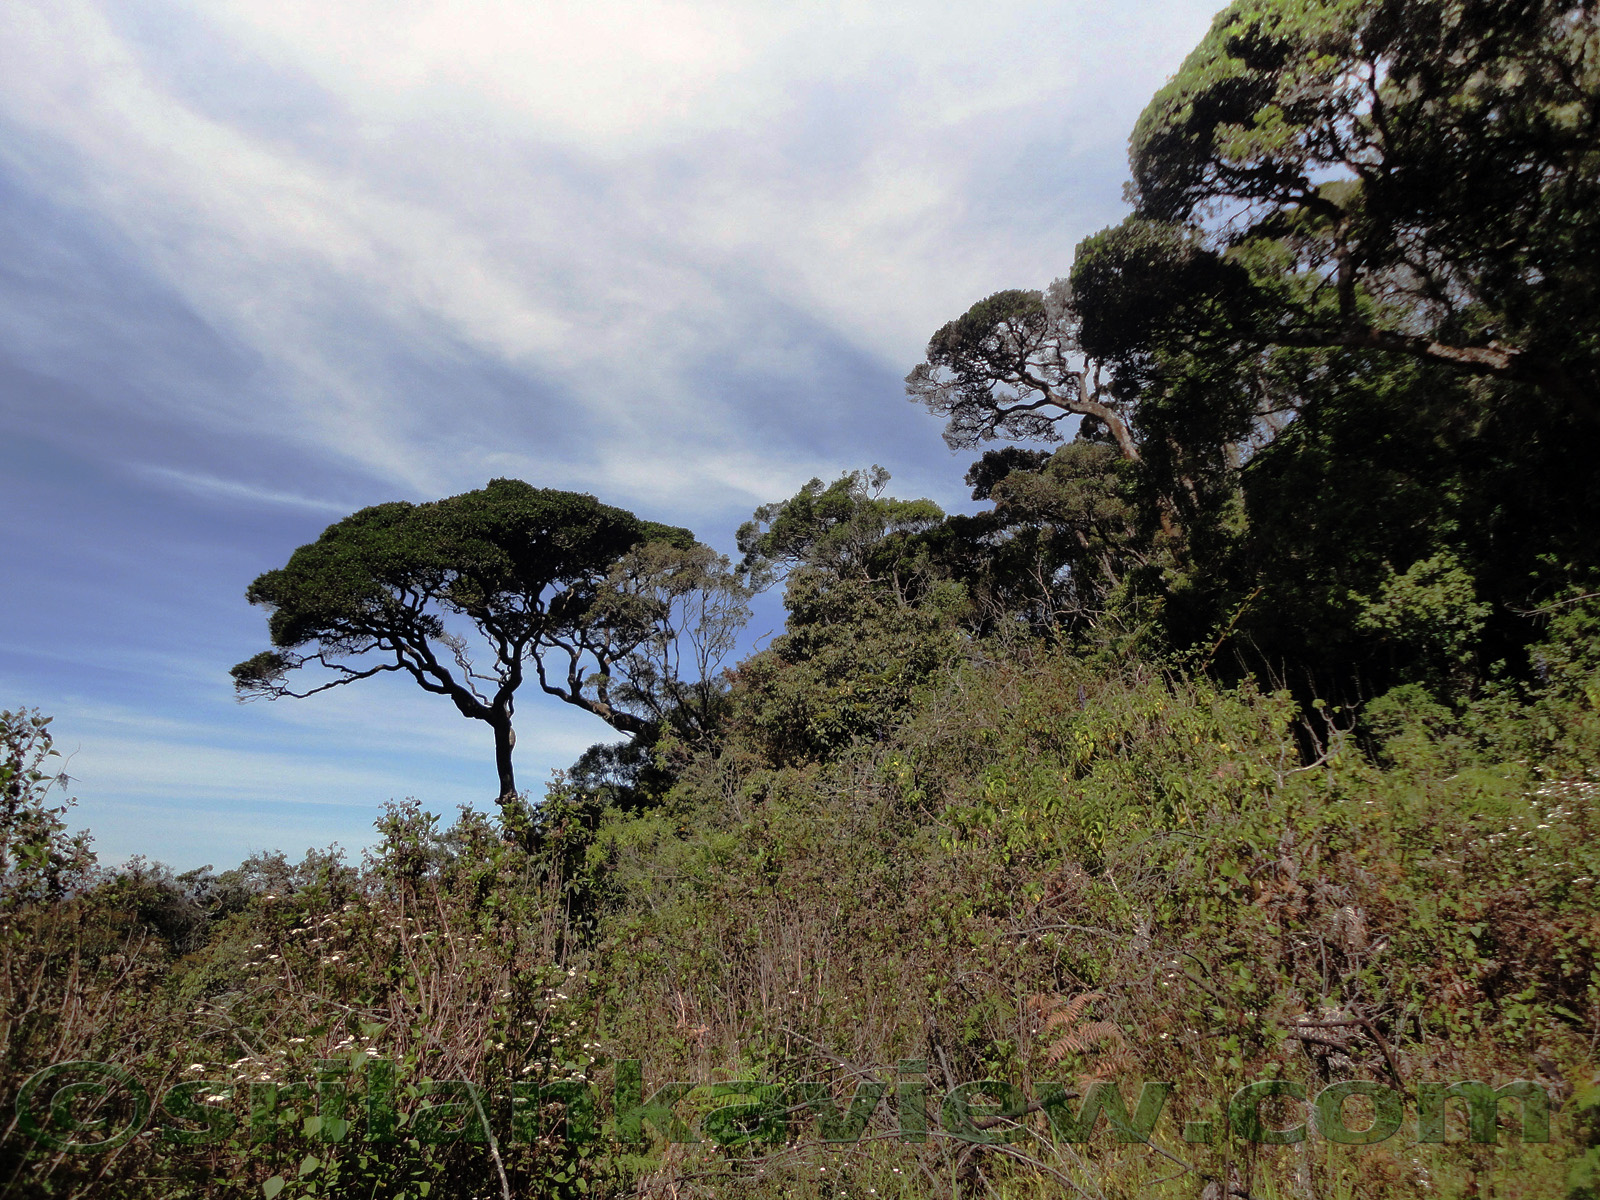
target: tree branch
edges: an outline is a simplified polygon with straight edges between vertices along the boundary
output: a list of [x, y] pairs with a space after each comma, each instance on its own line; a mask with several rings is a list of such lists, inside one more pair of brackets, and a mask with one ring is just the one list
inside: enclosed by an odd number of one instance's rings
[[1359, 325], [1341, 330], [1300, 329], [1274, 335], [1272, 339], [1278, 345], [1294, 348], [1336, 348], [1369, 349], [1399, 354], [1439, 364], [1464, 373], [1529, 383], [1571, 404], [1586, 421], [1600, 423], [1600, 408], [1574, 377], [1556, 365], [1530, 358], [1522, 349], [1491, 343], [1487, 346], [1456, 346], [1421, 335], [1412, 335]]

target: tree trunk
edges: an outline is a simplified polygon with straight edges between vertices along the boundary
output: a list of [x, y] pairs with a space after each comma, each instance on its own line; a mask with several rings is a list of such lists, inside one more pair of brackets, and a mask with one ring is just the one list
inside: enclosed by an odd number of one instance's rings
[[[1080, 393], [1079, 398], [1057, 400], [1057, 405], [1066, 411], [1094, 417], [1106, 425], [1125, 460], [1136, 465], [1142, 464], [1142, 457], [1132, 433], [1126, 422], [1109, 407], [1087, 396], [1087, 380], [1079, 377]], [[1157, 498], [1157, 513], [1163, 532], [1170, 537], [1178, 537], [1179, 529], [1173, 514], [1173, 505], [1164, 492]]]
[[491, 723], [494, 730], [496, 767], [499, 779], [499, 802], [503, 804], [517, 795], [512, 763], [512, 751], [515, 744], [515, 735], [508, 717]]
[[1487, 346], [1455, 346], [1424, 337], [1359, 325], [1337, 330], [1306, 329], [1276, 336], [1274, 343], [1289, 347], [1370, 349], [1399, 354], [1440, 364], [1465, 373], [1526, 382], [1571, 405], [1577, 416], [1590, 423], [1600, 423], [1600, 407], [1581, 381], [1557, 363], [1527, 356], [1521, 349], [1492, 342]]

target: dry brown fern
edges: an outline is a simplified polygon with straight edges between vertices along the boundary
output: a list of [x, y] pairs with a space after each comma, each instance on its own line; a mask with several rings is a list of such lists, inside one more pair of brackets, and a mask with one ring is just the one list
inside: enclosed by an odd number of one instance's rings
[[1071, 1054], [1090, 1052], [1111, 1042], [1115, 1048], [1113, 1054], [1120, 1058], [1120, 1052], [1127, 1049], [1126, 1037], [1115, 1023], [1102, 1019], [1087, 1019], [1092, 1004], [1106, 998], [1102, 992], [1084, 992], [1069, 999], [1061, 996], [1036, 995], [1029, 998], [1029, 1006], [1041, 1020], [1037, 1032], [1056, 1035], [1046, 1050], [1046, 1061], [1052, 1065]]

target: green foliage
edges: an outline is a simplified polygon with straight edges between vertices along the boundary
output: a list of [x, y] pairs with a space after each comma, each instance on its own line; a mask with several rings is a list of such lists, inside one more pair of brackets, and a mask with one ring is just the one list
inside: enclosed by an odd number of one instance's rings
[[1058, 449], [1053, 454], [1010, 449], [987, 452], [968, 474], [976, 499], [990, 499], [993, 508], [973, 516], [955, 516], [922, 536], [930, 561], [941, 574], [964, 585], [970, 601], [969, 625], [986, 633], [1017, 619], [1028, 628], [1065, 637], [1085, 637], [1121, 607], [1135, 577], [1149, 568], [1153, 556], [1139, 526], [1139, 506], [1135, 474], [1114, 447], [1080, 439]]
[[1588, 1086], [1579, 1090], [1574, 1098], [1575, 1119], [1574, 1128], [1584, 1152], [1571, 1167], [1565, 1182], [1568, 1190], [1565, 1200], [1593, 1200], [1600, 1195], [1600, 1081], [1591, 1080]]
[[1356, 628], [1377, 634], [1382, 641], [1400, 648], [1440, 683], [1471, 681], [1473, 658], [1490, 606], [1478, 600], [1474, 580], [1462, 567], [1456, 556], [1446, 551], [1418, 560], [1402, 573], [1391, 569], [1374, 598], [1357, 598], [1362, 608], [1356, 619]]
[[780, 569], [809, 568], [846, 580], [885, 583], [905, 595], [913, 586], [918, 564], [906, 551], [915, 544], [911, 536], [934, 526], [944, 515], [929, 499], [905, 501], [883, 495], [890, 475], [877, 465], [869, 470], [847, 472], [829, 486], [814, 478], [788, 500], [762, 506], [737, 532], [738, 546], [745, 556], [743, 568], [767, 578]]
[[1080, 337], [1083, 313], [1067, 280], [1058, 280], [1045, 292], [1013, 290], [994, 294], [933, 334], [924, 359], [905, 379], [908, 398], [947, 419], [944, 436], [950, 447], [962, 450], [999, 437], [1022, 441], [1061, 441], [1060, 422], [1079, 417], [1079, 436], [1111, 438], [1126, 458], [1136, 462], [1140, 455], [1127, 420], [1127, 392], [1104, 373], [1105, 364], [1086, 354]]
[[733, 673], [734, 738], [752, 738], [766, 758], [783, 764], [827, 758], [856, 740], [877, 738], [900, 718], [918, 685], [956, 654], [960, 643], [955, 618], [964, 598], [929, 552], [929, 535], [942, 527], [943, 513], [929, 500], [903, 501], [884, 495], [888, 472], [878, 467], [848, 473], [827, 487], [813, 479], [789, 500], [764, 506], [738, 531], [745, 569], [764, 576], [786, 566], [787, 631]]
[[[1133, 507], [1140, 569], [1109, 605], [1115, 624], [1159, 627], [1170, 648], [1237, 677], [1260, 671], [1291, 684], [1304, 702], [1321, 692], [1356, 702], [1408, 682], [1482, 689], [1498, 662], [1502, 678], [1532, 685], [1537, 622], [1521, 617], [1571, 592], [1600, 559], [1593, 513], [1600, 500], [1593, 459], [1600, 446], [1600, 327], [1595, 324], [1599, 207], [1600, 32], [1592, 5], [1453, 3], [1436, 0], [1241, 0], [1228, 9], [1140, 118], [1131, 142], [1133, 214], [1080, 244], [1069, 279], [1042, 292], [1001, 291], [939, 330], [907, 384], [912, 397], [948, 419], [946, 437], [961, 447], [994, 437], [1053, 441], [1064, 417], [1081, 416], [1079, 440], [1116, 442], [1129, 467], [1121, 494]], [[973, 580], [1043, 533], [1045, 522], [1025, 520], [967, 545], [960, 575]], [[1449, 581], [1390, 581], [1443, 556], [1454, 562]], [[1017, 597], [1014, 612], [1036, 623], [1037, 591]]]
[[[0, 1140], [0, 1168], [31, 1172], [62, 1195], [97, 1177], [128, 1197], [202, 1195], [209, 1177], [292, 1196], [494, 1195], [502, 1186], [489, 1141], [472, 1136], [477, 1096], [514, 1195], [619, 1197], [669, 1185], [772, 1200], [814, 1177], [881, 1194], [1010, 1196], [1058, 1195], [1061, 1176], [1106, 1195], [1186, 1195], [1237, 1160], [1238, 1145], [1182, 1145], [1176, 1132], [1251, 1080], [1363, 1081], [1536, 1078], [1555, 1088], [1593, 1069], [1588, 1040], [1600, 1015], [1600, 742], [1545, 742], [1542, 760], [1508, 761], [1500, 747], [1533, 745], [1589, 701], [1564, 664], [1540, 697], [1470, 701], [1401, 688], [1364, 710], [1375, 760], [1350, 735], [1350, 714], [1126, 660], [1115, 667], [1017, 636], [973, 642], [934, 604], [902, 605], [891, 589], [803, 568], [792, 576], [788, 638], [744, 665], [715, 738], [685, 755], [664, 798], [640, 808], [629, 762], [595, 755], [536, 808], [495, 821], [466, 811], [449, 828], [412, 802], [384, 814], [379, 844], [359, 868], [330, 853], [178, 877], [141, 865], [84, 896], [29, 908], [0, 980], [27, 979], [48, 1007], [6, 1001], [10, 1087], [36, 1063], [94, 1057], [125, 1064], [154, 1087], [203, 1078], [201, 1101], [235, 1121], [209, 1149], [138, 1137], [104, 1158], [42, 1157]], [[893, 1103], [856, 1111], [860, 1142], [836, 1143], [855, 1079], [893, 1081], [906, 1060], [922, 1061], [934, 1090], [994, 1078], [1030, 1101], [1116, 1079], [1132, 1113], [1139, 1079], [1175, 1084], [1151, 1137], [1193, 1168], [1168, 1185], [1171, 1162], [1104, 1129], [1072, 1154], [1049, 1143], [1051, 1111], [1023, 1112], [980, 1144], [938, 1131], [927, 1142], [901, 1141]], [[1473, 1177], [1527, 1200], [1589, 1186], [1581, 1144], [1472, 1146], [1453, 1131], [1445, 1145], [1422, 1146], [1407, 1132], [1368, 1153], [1320, 1141], [1297, 1160], [1251, 1159], [1257, 1191], [1303, 1182], [1378, 1198], [1459, 1191]], [[603, 1103], [597, 1139], [566, 1137], [553, 1101], [542, 1133], [511, 1136], [515, 1080], [596, 1082], [609, 1098], [619, 1061], [637, 1058], [651, 1089], [671, 1079], [693, 1084], [675, 1111], [702, 1126], [699, 1146], [623, 1145]], [[1394, 609], [1457, 595], [1449, 563], [1434, 563], [1378, 597]], [[340, 1129], [392, 1090], [395, 1141], [377, 1145]], [[1548, 616], [1580, 629], [1592, 616], [1577, 597]], [[59, 1019], [75, 1005], [97, 1005], [98, 1024]], [[438, 1093], [451, 1080], [481, 1081], [479, 1093]]]
[[1547, 622], [1544, 635], [1531, 651], [1538, 678], [1556, 697], [1581, 703], [1589, 709], [1600, 711], [1600, 592], [1574, 585], [1570, 590], [1533, 614]]
[[[547, 690], [639, 735], [556, 774], [543, 801], [441, 822], [414, 802], [391, 807], [360, 867], [331, 851], [177, 875], [141, 861], [90, 888], [85, 851], [47, 805], [43, 719], [5, 713], [0, 1087], [49, 1062], [103, 1057], [164, 1086], [196, 1072], [234, 1122], [203, 1156], [169, 1139], [134, 1138], [91, 1164], [0, 1137], [0, 1177], [48, 1194], [204, 1195], [216, 1180], [268, 1196], [747, 1197], [768, 1200], [1240, 1195], [1591, 1197], [1600, 1165], [1594, 1045], [1600, 1014], [1600, 476], [1595, 473], [1597, 36], [1593, 4], [1425, 0], [1238, 0], [1152, 102], [1132, 138], [1135, 214], [1081, 244], [1069, 281], [994, 294], [936, 332], [907, 390], [944, 419], [950, 444], [1074, 439], [1057, 449], [990, 449], [968, 473], [978, 515], [888, 497], [882, 468], [811, 482], [739, 530], [740, 571], [689, 537], [578, 496], [507, 481], [432, 505], [383, 505], [342, 520], [250, 591], [272, 610], [273, 648], [235, 670], [243, 691], [287, 695], [286, 674], [316, 661], [342, 681], [399, 669], [509, 734], [510, 698], [528, 661]], [[1188, 1141], [1186, 1122], [1226, 1131], [1227, 1098], [1245, 1083], [1390, 1085], [1529, 1079], [1561, 1098], [1555, 1141], [1468, 1142], [1458, 1114], [1435, 1145], [1413, 1124], [1383, 1146]], [[577, 1084], [644, 1086], [679, 1080], [677, 1114], [702, 1121], [698, 1145], [637, 1140], [627, 1114], [603, 1110], [594, 1139], [559, 1101]], [[1172, 1083], [1166, 1112], [1119, 1093], [1153, 1145], [1120, 1128], [1082, 1152], [1053, 1144], [1087, 1093], [1115, 1113], [1106, 1081]], [[788, 625], [769, 646], [720, 677], [753, 585], [785, 574]], [[967, 1123], [902, 1140], [920, 1092], [963, 1084], [992, 1105], [945, 1107]], [[341, 1125], [385, 1086], [396, 1095], [395, 1139], [376, 1151]], [[469, 646], [445, 621], [463, 618], [491, 650], [494, 697], [472, 692]]]
[[330, 527], [317, 542], [298, 550], [285, 568], [265, 573], [249, 588], [248, 599], [271, 609], [269, 627], [275, 646], [289, 651], [324, 639], [340, 647], [393, 637], [396, 625], [414, 610], [405, 593], [416, 592], [434, 599], [448, 611], [499, 622], [508, 637], [528, 641], [575, 618], [612, 564], [633, 545], [655, 536], [686, 547], [693, 542], [687, 531], [647, 526], [625, 512], [599, 504], [589, 496], [533, 488], [515, 480], [496, 480], [480, 491], [424, 505], [396, 502], [367, 509]]
[[50, 805], [49, 792], [67, 781], [64, 773], [52, 774], [45, 769], [50, 759], [59, 757], [47, 727], [51, 719], [33, 710], [0, 711], [0, 912], [25, 902], [41, 899], [56, 899], [87, 882], [95, 865], [88, 833], [70, 834], [63, 817], [74, 801]]
[[995, 485], [1012, 473], [1018, 471], [1038, 472], [1052, 458], [1049, 451], [1029, 450], [1014, 446], [1008, 446], [997, 450], [988, 450], [969, 468], [964, 481], [972, 489], [972, 500], [990, 500]]
[[[517, 1194], [570, 1200], [598, 1189], [611, 1169], [590, 1146], [559, 1136], [548, 1105], [516, 1099], [512, 1086], [584, 1079], [599, 1059], [585, 1023], [584, 980], [560, 965], [561, 893], [545, 858], [532, 855], [480, 814], [465, 811], [449, 828], [412, 803], [391, 808], [380, 822], [381, 840], [360, 868], [334, 853], [311, 853], [299, 864], [267, 856], [219, 877], [196, 871], [180, 877], [140, 862], [84, 895], [9, 915], [30, 937], [0, 943], [4, 1086], [13, 1095], [22, 1076], [48, 1063], [84, 1059], [119, 1063], [158, 1098], [186, 1082], [189, 1105], [157, 1109], [150, 1135], [97, 1155], [40, 1153], [13, 1128], [0, 1139], [0, 1178], [32, 1195], [186, 1196], [260, 1194], [354, 1198], [501, 1194], [501, 1170]], [[443, 1094], [458, 1079], [480, 1084], [476, 1097]], [[490, 1155], [473, 1104], [498, 1132]]]
[[1208, 35], [1142, 115], [1131, 139], [1135, 194], [1141, 215], [1161, 222], [1229, 224], [1224, 238], [1234, 246], [1265, 237], [1292, 248], [1297, 268], [1320, 276], [1323, 285], [1282, 315], [1273, 337], [1288, 345], [1346, 345], [1414, 355], [1461, 370], [1534, 383], [1592, 424], [1596, 418], [1595, 214], [1600, 208], [1594, 124], [1600, 88], [1594, 8], [1576, 3], [1458, 4], [1437, 0], [1240, 1], [1219, 15]]
[[1120, 389], [1133, 396], [1150, 368], [1145, 358], [1175, 335], [1201, 338], [1204, 353], [1226, 352], [1230, 334], [1248, 333], [1258, 299], [1253, 293], [1248, 271], [1235, 260], [1214, 254], [1195, 228], [1150, 221], [1134, 216], [1119, 225], [1084, 240], [1077, 249], [1070, 284], [1082, 317], [1078, 340], [1092, 358], [1121, 365]]
[[[1042, 292], [1009, 289], [980, 301], [961, 317], [941, 327], [930, 340], [925, 361], [907, 379], [909, 394], [934, 412], [949, 418], [945, 439], [955, 448], [965, 448], [1000, 435], [1019, 440], [1055, 440], [1055, 416], [1026, 405], [1003, 403], [1037, 391], [1026, 380], [1028, 366], [1038, 357], [1052, 363], [1059, 358], [1061, 339], [1055, 313], [1046, 307]], [[997, 387], [1016, 389], [1011, 392], [994, 393]]]
[[754, 593], [746, 572], [734, 570], [728, 559], [699, 544], [685, 548], [668, 541], [649, 541], [634, 547], [614, 564], [594, 608], [589, 626], [640, 631], [644, 636], [609, 669], [617, 677], [611, 698], [615, 707], [645, 717], [652, 742], [665, 734], [700, 743], [712, 735], [727, 708], [721, 670], [750, 614], [747, 602]]
[[780, 764], [796, 763], [829, 757], [858, 740], [875, 740], [900, 719], [918, 686], [959, 653], [961, 640], [953, 619], [963, 597], [947, 587], [936, 589], [920, 603], [909, 606], [887, 591], [856, 581], [834, 581], [811, 572], [792, 575], [786, 599], [791, 611], [790, 628], [765, 650], [742, 663], [734, 676], [735, 726], [760, 745], [763, 755]]
[[[1600, 990], [1591, 832], [1600, 816], [1593, 758], [1549, 772], [1493, 759], [1493, 750], [1455, 732], [1476, 720], [1410, 693], [1389, 699], [1390, 768], [1377, 770], [1340, 730], [1348, 714], [1299, 710], [1289, 696], [1172, 677], [1135, 665], [1113, 673], [1035, 646], [987, 647], [989, 666], [965, 659], [932, 675], [894, 727], [818, 762], [774, 759], [734, 721], [720, 754], [685, 771], [666, 810], [603, 820], [589, 862], [615, 883], [593, 943], [603, 1029], [641, 1052], [649, 1078], [756, 1078], [807, 1087], [825, 1080], [842, 1112], [854, 1077], [893, 1079], [896, 1061], [926, 1059], [936, 1087], [997, 1077], [1036, 1097], [1050, 1080], [1174, 1080], [1179, 1114], [1161, 1119], [1156, 1139], [1171, 1148], [1176, 1126], [1252, 1079], [1365, 1080], [1526, 1077], [1533, 1061], [1546, 1081], [1583, 1069]], [[1367, 1157], [1329, 1147], [1302, 1161], [1257, 1160], [1256, 1188], [1288, 1187], [1292, 1177], [1371, 1196], [1413, 1196], [1427, 1179], [1444, 1194], [1490, 1172], [1509, 1195], [1550, 1196], [1568, 1174], [1565, 1147], [1423, 1147], [1405, 1142]], [[760, 1155], [769, 1185], [726, 1150], [658, 1170], [707, 1174], [723, 1189], [764, 1196], [826, 1166], [880, 1192], [925, 1168], [938, 1179], [965, 1150], [890, 1141], [894, 1117], [884, 1109], [865, 1128], [886, 1140], [845, 1158], [825, 1157], [820, 1126], [795, 1117], [785, 1157]], [[1141, 1170], [1166, 1159], [1119, 1156], [1098, 1144], [1071, 1176], [1110, 1194], [1154, 1194]], [[1021, 1160], [989, 1156], [969, 1186], [999, 1197], [1041, 1186], [1028, 1161], [1065, 1164], [1025, 1137]], [[1178, 1152], [1204, 1172], [1222, 1169], [1228, 1150], [1186, 1146]], [[1333, 729], [1316, 766], [1306, 770], [1300, 743]]]

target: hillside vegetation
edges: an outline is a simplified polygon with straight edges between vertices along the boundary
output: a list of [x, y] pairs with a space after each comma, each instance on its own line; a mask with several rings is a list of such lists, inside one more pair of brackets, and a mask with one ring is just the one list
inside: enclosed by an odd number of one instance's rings
[[[882, 470], [854, 470], [763, 506], [740, 531], [737, 568], [674, 528], [507, 480], [433, 506], [386, 505], [351, 516], [251, 590], [273, 613], [274, 648], [235, 669], [245, 685], [287, 695], [287, 671], [387, 647], [373, 613], [407, 628], [419, 663], [443, 623], [387, 601], [426, 574], [430, 600], [500, 637], [501, 690], [483, 710], [497, 731], [500, 811], [441, 820], [413, 800], [389, 806], [361, 863], [332, 850], [177, 875], [152, 863], [101, 872], [53, 799], [44, 719], [7, 712], [0, 784], [0, 1097], [0, 1197], [515, 1197], [800, 1200], [1457, 1197], [1588, 1200], [1600, 1195], [1600, 416], [1600, 18], [1592, 4], [1423, 0], [1238, 0], [1153, 101], [1134, 131], [1128, 220], [1084, 241], [1068, 276], [1045, 289], [997, 292], [938, 330], [906, 384], [972, 462], [973, 515], [891, 496]], [[592, 657], [553, 693], [633, 736], [593, 748], [538, 796], [512, 790], [511, 688], [564, 638]], [[788, 621], [770, 645], [722, 673], [713, 668], [752, 589], [782, 584]], [[568, 513], [561, 574], [518, 538], [533, 509]], [[1509, 1097], [1474, 1108], [1430, 1089], [1474, 1080]], [[35, 1074], [74, 1060], [111, 1064], [125, 1074]], [[1229, 1100], [1256, 1084], [1259, 1120]], [[607, 520], [604, 553], [581, 531]]]

